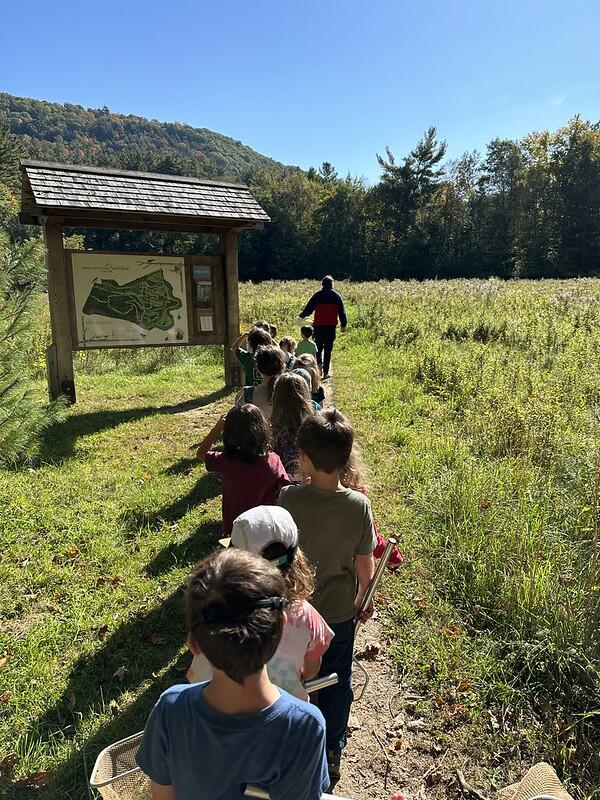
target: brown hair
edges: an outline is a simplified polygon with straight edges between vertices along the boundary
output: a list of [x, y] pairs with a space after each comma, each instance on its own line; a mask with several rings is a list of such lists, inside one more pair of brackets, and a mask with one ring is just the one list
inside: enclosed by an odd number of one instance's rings
[[292, 338], [288, 337], [283, 337], [279, 342], [279, 348], [287, 350], [290, 354], [295, 350], [297, 345], [296, 341]]
[[259, 457], [268, 453], [271, 445], [271, 432], [270, 427], [261, 410], [250, 403], [234, 406], [228, 413], [225, 419], [223, 433], [224, 453], [231, 458], [235, 457], [246, 463], [255, 463]]
[[298, 432], [297, 441], [299, 449], [307, 455], [316, 469], [323, 471], [329, 474], [342, 471], [349, 459], [352, 449], [354, 434], [352, 426], [347, 418], [334, 408], [312, 414], [304, 420]]
[[270, 334], [264, 328], [254, 327], [248, 335], [247, 339], [249, 348], [253, 354], [260, 346], [271, 345], [272, 341]]
[[299, 365], [308, 372], [311, 378], [311, 387], [313, 392], [315, 392], [319, 389], [320, 383], [320, 372], [316, 358], [311, 354], [306, 353], [297, 357], [296, 364]]
[[276, 337], [278, 330], [277, 326], [273, 324], [269, 324], [269, 331], [271, 336], [274, 341]]
[[272, 400], [271, 426], [275, 437], [284, 436], [290, 440], [295, 441], [298, 430], [304, 419], [314, 412], [307, 383], [300, 375], [288, 372], [281, 375], [275, 383]]
[[284, 371], [285, 365], [283, 353], [281, 349], [273, 345], [259, 347], [255, 354], [255, 361], [257, 370], [263, 375], [272, 377], [268, 384], [268, 400], [271, 401], [276, 377]]
[[[258, 673], [273, 656], [281, 639], [284, 623], [283, 608], [252, 607], [253, 602], [270, 598], [287, 598], [285, 580], [275, 565], [265, 563], [263, 558], [235, 548], [228, 548], [217, 552], [202, 561], [188, 579], [185, 601], [185, 611], [188, 630], [212, 666], [224, 672], [232, 680], [242, 685], [247, 677]], [[207, 621], [207, 612], [214, 615], [214, 620]]]
[[254, 323], [254, 327], [263, 329], [269, 333], [270, 335], [270, 325], [267, 321], [263, 320], [259, 320]]
[[314, 330], [313, 326], [307, 325], [303, 326], [301, 326], [300, 330], [302, 335], [306, 338], [309, 339], [313, 336], [314, 332]]
[[[314, 591], [314, 581], [315, 571], [309, 562], [301, 548], [297, 547], [292, 563], [287, 566], [280, 568], [285, 579], [287, 591], [286, 598], [290, 604], [300, 604], [310, 598]], [[275, 542], [267, 546], [261, 553], [262, 557], [270, 561], [287, 553], [287, 548], [280, 542]]]

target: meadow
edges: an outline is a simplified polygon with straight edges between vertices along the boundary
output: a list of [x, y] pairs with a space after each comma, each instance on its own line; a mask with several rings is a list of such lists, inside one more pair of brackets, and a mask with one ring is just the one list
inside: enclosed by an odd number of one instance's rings
[[[436, 711], [431, 736], [439, 746], [458, 738], [488, 789], [506, 783], [541, 755], [560, 769], [578, 798], [600, 797], [600, 337], [600, 281], [458, 281], [339, 284], [348, 304], [350, 326], [335, 344], [335, 404], [352, 418], [368, 469], [374, 511], [383, 535], [396, 535], [407, 560], [399, 572], [388, 578], [379, 600], [386, 638], [386, 653], [404, 682], [422, 694], [422, 708]], [[38, 456], [23, 469], [0, 471], [2, 549], [0, 555], [0, 766], [7, 797], [86, 798], [85, 779], [100, 748], [139, 729], [161, 689], [182, 679], [189, 660], [184, 651], [181, 587], [192, 564], [215, 547], [219, 534], [219, 486], [193, 458], [193, 446], [233, 400], [222, 387], [222, 359], [218, 348], [93, 352], [76, 355], [79, 403], [44, 436]], [[265, 317], [289, 333], [312, 282], [242, 284], [243, 322]], [[29, 348], [36, 393], [44, 393], [42, 353], [48, 331], [42, 296]], [[431, 788], [431, 797], [445, 797], [440, 786]]]

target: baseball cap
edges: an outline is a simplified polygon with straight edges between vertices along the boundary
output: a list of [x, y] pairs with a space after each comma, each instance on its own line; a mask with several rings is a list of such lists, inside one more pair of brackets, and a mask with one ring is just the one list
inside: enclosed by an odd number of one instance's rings
[[269, 560], [281, 567], [292, 562], [298, 545], [298, 529], [290, 513], [285, 509], [278, 506], [261, 505], [244, 512], [234, 520], [230, 538], [219, 540], [224, 547], [233, 546], [261, 556], [269, 546], [275, 544], [282, 544], [284, 552], [279, 556]]

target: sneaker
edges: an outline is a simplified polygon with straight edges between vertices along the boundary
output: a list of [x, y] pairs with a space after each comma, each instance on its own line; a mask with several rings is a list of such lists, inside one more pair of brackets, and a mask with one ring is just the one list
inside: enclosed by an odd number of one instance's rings
[[322, 380], [327, 380], [331, 377], [329, 373], [328, 373], [323, 376]]
[[329, 750], [327, 753], [327, 759], [330, 783], [331, 784], [330, 789], [340, 780], [341, 774], [341, 769], [340, 765], [341, 759], [341, 750]]

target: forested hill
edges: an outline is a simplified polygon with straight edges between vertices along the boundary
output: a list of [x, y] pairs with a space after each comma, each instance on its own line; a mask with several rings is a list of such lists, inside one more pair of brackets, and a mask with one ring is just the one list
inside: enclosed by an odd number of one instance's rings
[[183, 172], [201, 177], [229, 177], [244, 180], [257, 168], [274, 168], [282, 165], [238, 141], [205, 128], [195, 128], [179, 122], [165, 123], [136, 116], [111, 113], [106, 107], [99, 109], [87, 109], [79, 105], [54, 103], [0, 93], [0, 124], [7, 124], [11, 132], [19, 137], [24, 154], [28, 157], [43, 160], [151, 170], [168, 173]]

